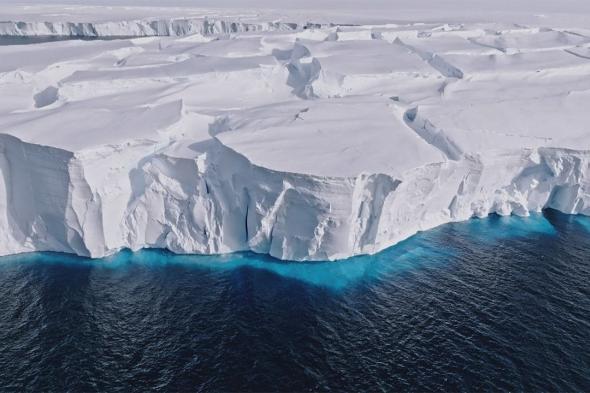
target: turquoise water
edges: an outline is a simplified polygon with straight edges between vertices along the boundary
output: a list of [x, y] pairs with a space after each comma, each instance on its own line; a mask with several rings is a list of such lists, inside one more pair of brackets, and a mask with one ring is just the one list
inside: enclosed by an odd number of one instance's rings
[[249, 252], [220, 256], [179, 256], [161, 250], [127, 251], [98, 261], [55, 253], [36, 253], [0, 258], [0, 390], [143, 391], [147, 390], [280, 391], [326, 390], [345, 391], [402, 390], [590, 391], [590, 358], [587, 350], [590, 334], [590, 218], [548, 212], [528, 218], [498, 217], [445, 225], [419, 234], [376, 255], [357, 257], [338, 262], [288, 263]]
[[[426, 266], [433, 266], [449, 259], [457, 252], [451, 242], [442, 248], [438, 242], [431, 242], [431, 239], [447, 232], [453, 225], [459, 226], [461, 230], [469, 232], [474, 246], [479, 242], [496, 242], [509, 238], [525, 237], [529, 235], [543, 235], [552, 236], [556, 234], [555, 229], [547, 219], [539, 214], [527, 218], [505, 217], [495, 216], [484, 220], [476, 219], [461, 223], [434, 229], [411, 238], [375, 255], [360, 256], [338, 261], [314, 262], [289, 262], [277, 260], [268, 256], [249, 252], [210, 256], [180, 255], [157, 249], [142, 250], [138, 252], [124, 251], [108, 258], [93, 260], [65, 254], [55, 253], [24, 254], [2, 258], [5, 262], [30, 261], [62, 264], [64, 263], [90, 265], [103, 269], [117, 269], [135, 264], [146, 266], [163, 266], [176, 265], [194, 269], [227, 271], [243, 268], [249, 268], [269, 272], [285, 278], [297, 280], [310, 285], [319, 286], [334, 290], [342, 290], [361, 281], [375, 279], [386, 275], [418, 270]], [[590, 231], [590, 218], [575, 216], [574, 221]]]

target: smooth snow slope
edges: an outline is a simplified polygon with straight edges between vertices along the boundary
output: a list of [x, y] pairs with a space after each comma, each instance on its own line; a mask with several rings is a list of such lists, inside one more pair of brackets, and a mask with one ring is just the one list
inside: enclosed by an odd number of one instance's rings
[[447, 222], [495, 213], [524, 215], [550, 207], [568, 213], [590, 214], [590, 114], [590, 30], [574, 22], [564, 25], [523, 24], [459, 16], [470, 21], [423, 19], [352, 25], [330, 24], [329, 12], [310, 19], [300, 12], [276, 13], [186, 9], [67, 7], [50, 6], [33, 8], [8, 7], [0, 32], [15, 35], [127, 36], [111, 41], [64, 41], [0, 47], [0, 254], [39, 250], [65, 251], [98, 258], [123, 248], [164, 247], [178, 253], [217, 253], [251, 250], [290, 260], [325, 260], [376, 252], [420, 231]]

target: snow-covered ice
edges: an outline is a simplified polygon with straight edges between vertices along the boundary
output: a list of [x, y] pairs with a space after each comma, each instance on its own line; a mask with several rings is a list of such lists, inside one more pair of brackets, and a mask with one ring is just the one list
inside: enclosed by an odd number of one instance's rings
[[117, 40], [71, 40], [0, 47], [0, 255], [47, 249], [100, 258], [123, 248], [163, 247], [179, 253], [221, 253], [250, 250], [289, 260], [331, 260], [380, 251], [418, 232], [448, 222], [486, 216], [492, 213], [525, 215], [547, 208], [590, 216], [590, 29], [573, 18], [529, 17], [531, 23], [511, 23], [506, 15], [496, 21], [472, 15], [438, 20], [430, 13], [422, 18], [357, 16], [340, 14], [331, 21], [329, 11], [313, 17], [313, 12], [257, 12], [179, 8], [31, 7], [1, 6], [0, 34], [18, 36], [108, 36]]

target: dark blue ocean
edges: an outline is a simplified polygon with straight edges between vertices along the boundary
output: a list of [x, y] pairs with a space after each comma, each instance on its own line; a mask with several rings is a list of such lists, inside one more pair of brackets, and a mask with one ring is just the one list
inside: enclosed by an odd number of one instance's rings
[[0, 390], [5, 391], [315, 391], [471, 391], [590, 392], [590, 219], [551, 212], [529, 218], [492, 218], [445, 225], [418, 235], [379, 254], [331, 263], [288, 263], [249, 253], [210, 257], [176, 256], [163, 251], [123, 252], [111, 258], [93, 261], [62, 254], [40, 253], [0, 258]]

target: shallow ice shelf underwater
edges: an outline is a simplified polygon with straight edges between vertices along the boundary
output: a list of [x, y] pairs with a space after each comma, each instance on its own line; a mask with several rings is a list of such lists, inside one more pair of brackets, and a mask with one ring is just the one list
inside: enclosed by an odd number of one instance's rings
[[135, 252], [126, 250], [109, 257], [100, 259], [90, 259], [69, 254], [55, 253], [28, 253], [2, 257], [3, 263], [27, 263], [34, 262], [60, 264], [89, 264], [98, 269], [123, 269], [136, 264], [149, 268], [178, 265], [200, 269], [227, 271], [239, 269], [253, 269], [263, 271], [307, 284], [337, 291], [344, 290], [364, 281], [385, 279], [426, 269], [439, 267], [452, 262], [457, 255], [466, 250], [459, 250], [456, 241], [449, 240], [449, 235], [456, 239], [465, 239], [475, 248], [479, 242], [499, 246], [503, 239], [522, 239], [545, 236], [549, 240], [558, 233], [546, 215], [551, 215], [574, 222], [582, 231], [590, 232], [590, 217], [580, 216], [569, 216], [553, 211], [542, 214], [533, 214], [529, 217], [521, 217], [513, 216], [503, 217], [495, 215], [482, 219], [472, 219], [466, 222], [450, 223], [418, 234], [377, 254], [353, 257], [345, 260], [320, 262], [292, 262], [277, 260], [269, 256], [247, 252], [242, 252], [223, 255], [180, 255], [159, 249], [146, 249]]

